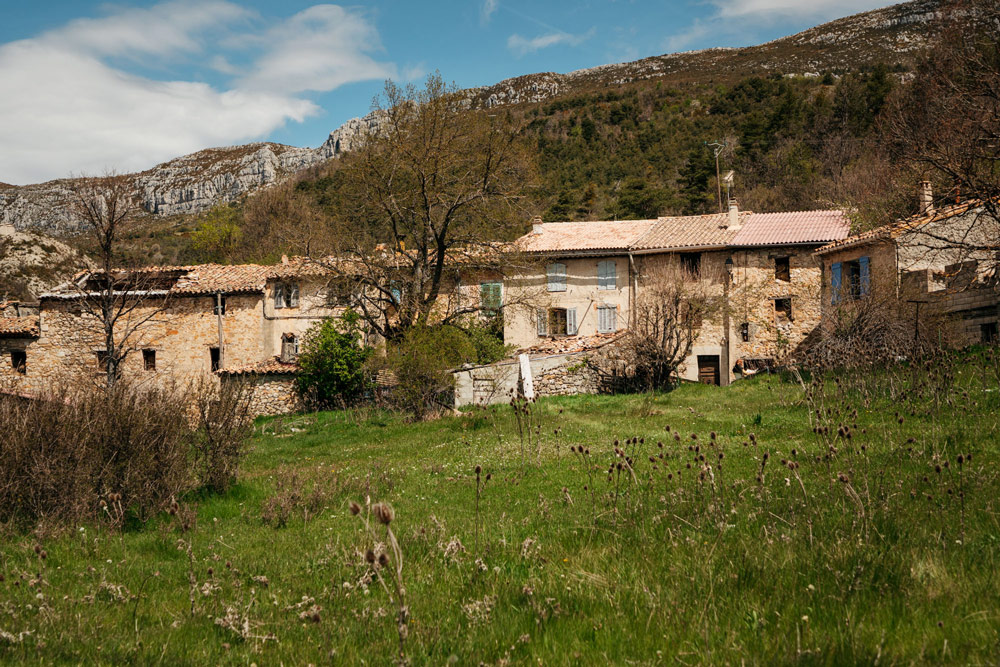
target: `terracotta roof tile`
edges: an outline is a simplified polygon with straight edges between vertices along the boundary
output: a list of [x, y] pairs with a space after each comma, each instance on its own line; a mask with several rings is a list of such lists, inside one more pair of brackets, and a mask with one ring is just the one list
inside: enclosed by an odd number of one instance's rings
[[224, 375], [234, 375], [238, 376], [245, 375], [284, 374], [294, 374], [301, 370], [297, 363], [290, 363], [282, 362], [278, 356], [262, 361], [231, 368], [227, 368], [217, 371], [217, 374]]
[[961, 215], [979, 206], [981, 202], [974, 200], [938, 210], [931, 214], [919, 214], [906, 219], [885, 225], [857, 234], [846, 237], [823, 246], [816, 250], [816, 254], [822, 254], [863, 244], [875, 240], [895, 238], [908, 231], [916, 229], [930, 223]]
[[746, 218], [730, 243], [735, 246], [761, 246], [812, 243], [822, 243], [844, 239], [850, 234], [850, 222], [843, 210], [818, 210], [771, 213], [753, 213]]
[[38, 317], [0, 317], [0, 336], [11, 337], [39, 337], [39, 321]]
[[623, 221], [601, 221], [540, 223], [538, 233], [532, 231], [518, 239], [516, 247], [523, 252], [542, 253], [565, 252], [607, 251], [612, 250], [625, 251], [656, 224], [657, 220], [625, 220]]
[[[634, 249], [641, 250], [675, 249], [703, 247], [725, 246], [734, 234], [727, 227], [729, 219], [728, 213], [692, 216], [672, 216], [659, 218], [653, 228], [634, 244]], [[750, 212], [740, 212], [740, 217], [745, 220]]]
[[574, 336], [551, 338], [531, 347], [518, 350], [518, 354], [541, 355], [567, 354], [585, 351], [602, 347], [616, 340], [623, 335], [624, 331], [612, 333], [598, 334], [590, 336]]

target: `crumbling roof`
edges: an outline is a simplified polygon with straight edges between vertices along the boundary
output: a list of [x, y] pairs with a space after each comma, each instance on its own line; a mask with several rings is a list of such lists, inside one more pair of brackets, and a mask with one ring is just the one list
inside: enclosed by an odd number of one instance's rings
[[275, 356], [266, 360], [231, 368], [221, 369], [215, 372], [220, 375], [232, 375], [236, 376], [253, 375], [280, 374], [280, 375], [295, 374], [301, 370], [301, 367], [296, 363], [281, 362], [280, 357]]
[[971, 200], [967, 202], [936, 210], [931, 213], [918, 214], [902, 220], [878, 227], [868, 231], [846, 237], [823, 246], [816, 250], [815, 254], [823, 254], [860, 245], [874, 241], [894, 239], [904, 233], [918, 229], [924, 225], [962, 215], [980, 206], [980, 202], [976, 200]]
[[729, 245], [738, 246], [761, 246], [821, 243], [845, 239], [850, 233], [850, 222], [843, 210], [817, 210], [771, 213], [753, 213], [742, 222], [742, 226], [731, 240]]
[[608, 251], [626, 251], [656, 224], [658, 220], [626, 220], [622, 221], [600, 221], [543, 223], [536, 225], [536, 229], [521, 237], [515, 245], [520, 251], [534, 253]]
[[38, 317], [0, 317], [0, 337], [39, 337], [39, 321]]
[[[659, 218], [654, 226], [634, 244], [633, 248], [637, 250], [661, 250], [691, 248], [724, 247], [733, 236], [734, 232], [728, 229], [729, 217], [728, 213], [691, 216], [671, 216]], [[750, 212], [739, 212], [739, 220], [744, 220], [751, 215]]]
[[518, 354], [543, 355], [570, 354], [599, 348], [612, 342], [624, 335], [624, 330], [612, 333], [597, 334], [590, 336], [579, 336], [553, 337], [530, 347], [518, 350]]

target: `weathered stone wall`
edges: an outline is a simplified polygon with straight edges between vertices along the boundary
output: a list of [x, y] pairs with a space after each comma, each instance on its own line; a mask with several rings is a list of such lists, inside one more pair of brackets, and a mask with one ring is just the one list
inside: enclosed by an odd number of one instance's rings
[[[304, 409], [295, 388], [295, 376], [290, 374], [263, 374], [256, 377], [250, 404], [250, 412], [256, 416], [270, 416], [298, 412]], [[222, 383], [246, 381], [239, 376], [223, 374], [220, 378]]]
[[533, 385], [537, 396], [555, 396], [599, 393], [601, 389], [601, 379], [596, 369], [589, 363], [592, 352], [581, 352], [543, 359], [532, 360]]

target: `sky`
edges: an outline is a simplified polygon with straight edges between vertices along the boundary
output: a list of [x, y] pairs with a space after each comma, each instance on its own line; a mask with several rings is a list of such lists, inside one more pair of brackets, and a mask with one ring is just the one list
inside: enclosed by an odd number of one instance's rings
[[67, 0], [0, 0], [0, 182], [20, 185], [69, 176], [143, 170], [164, 161], [205, 148], [266, 140], [315, 148], [343, 121], [366, 114], [387, 80], [418, 85], [433, 71], [462, 88], [492, 84], [513, 76], [546, 71], [561, 72], [677, 51], [752, 45], [794, 33], [825, 21], [894, 3], [890, 0], [446, 0], [378, 0], [356, 5], [336, 5], [297, 0], [166, 0], [158, 2]]

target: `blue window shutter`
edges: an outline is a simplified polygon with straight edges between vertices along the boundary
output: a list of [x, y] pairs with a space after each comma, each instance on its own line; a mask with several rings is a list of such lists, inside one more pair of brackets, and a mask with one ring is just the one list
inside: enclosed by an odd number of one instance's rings
[[390, 287], [391, 296], [393, 304], [398, 305], [401, 303], [402, 295], [401, 289], [397, 283], [394, 280]]
[[617, 307], [611, 306], [607, 308], [608, 314], [608, 331], [613, 332], [617, 331]]
[[536, 309], [537, 331], [538, 336], [543, 337], [547, 335], [547, 319], [548, 315], [546, 309]]
[[870, 259], [867, 255], [859, 258], [859, 267], [860, 295], [868, 295], [870, 288]]
[[567, 309], [567, 335], [577, 335], [577, 328], [576, 309]]
[[836, 305], [840, 300], [840, 294], [842, 282], [842, 264], [838, 262], [833, 264], [831, 267], [832, 277], [831, 275], [832, 298], [831, 302]]

